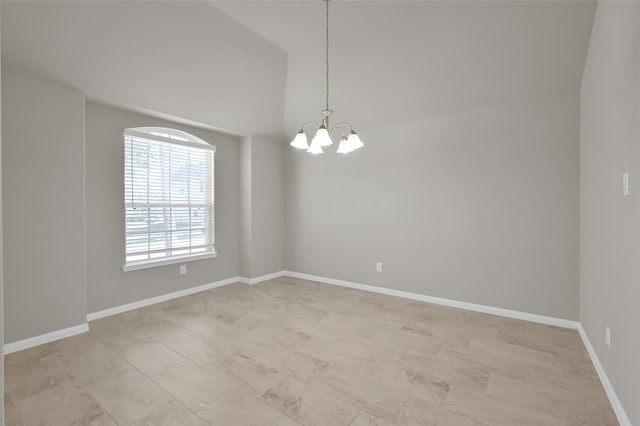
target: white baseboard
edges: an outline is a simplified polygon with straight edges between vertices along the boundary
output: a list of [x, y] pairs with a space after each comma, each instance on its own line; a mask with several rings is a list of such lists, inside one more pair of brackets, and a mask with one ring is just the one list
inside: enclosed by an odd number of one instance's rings
[[614, 411], [621, 426], [632, 426], [632, 424], [615, 392], [611, 383], [583, 327], [581, 323], [578, 330], [578, 331], [588, 352], [607, 395]]
[[477, 304], [414, 293], [403, 291], [368, 285], [330, 278], [319, 276], [288, 271], [283, 271], [283, 275], [308, 280], [372, 292], [414, 300], [479, 312], [544, 324], [573, 329], [579, 329], [579, 322], [575, 321], [552, 317], [518, 311]]
[[280, 277], [285, 273], [282, 271], [253, 278], [249, 278], [238, 276], [195, 287], [182, 290], [134, 302], [128, 304], [106, 309], [92, 313], [87, 314], [87, 321], [91, 321], [125, 312], [182, 297], [219, 287], [238, 282], [251, 285], [271, 279]]
[[272, 279], [278, 278], [284, 275], [285, 275], [285, 271], [280, 271], [273, 273], [269, 274], [260, 276], [254, 278], [250, 278], [240, 277], [239, 281], [246, 284], [252, 285], [265, 281]]
[[[506, 317], [550, 325], [578, 330], [597, 372], [616, 415], [621, 426], [632, 426], [630, 421], [608, 378], [584, 329], [578, 321], [569, 320], [466, 302], [374, 286], [308, 274], [289, 271], [280, 271], [273, 273], [253, 278], [235, 277], [167, 294], [88, 314], [87, 321], [94, 320], [181, 297], [238, 282], [251, 285], [268, 280], [286, 276], [356, 289], [408, 299], [420, 301]], [[4, 353], [8, 354], [79, 334], [89, 331], [89, 327], [87, 323], [80, 325], [15, 342], [4, 345]]]
[[613, 388], [581, 323], [580, 322], [505, 309], [436, 297], [356, 283], [324, 277], [288, 271], [284, 271], [281, 275], [297, 278], [367, 291], [404, 298], [480, 312], [566, 328], [576, 329], [579, 333], [589, 354], [611, 404], [621, 426], [633, 426]]
[[84, 333], [89, 331], [89, 325], [86, 323], [80, 325], [71, 327], [18, 341], [10, 343], [4, 345], [3, 349], [5, 355], [34, 347], [40, 345]]
[[186, 296], [215, 288], [238, 282], [242, 282], [246, 278], [238, 277], [230, 278], [203, 285], [182, 290], [142, 300], [123, 305], [110, 308], [87, 314], [87, 321], [91, 321], [129, 311], [140, 308]]

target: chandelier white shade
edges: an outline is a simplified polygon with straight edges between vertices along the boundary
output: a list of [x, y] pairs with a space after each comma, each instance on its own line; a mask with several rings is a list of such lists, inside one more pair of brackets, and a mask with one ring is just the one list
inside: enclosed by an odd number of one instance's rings
[[[357, 134], [352, 128], [350, 124], [345, 122], [339, 124], [330, 129], [329, 122], [329, 118], [333, 111], [329, 109], [329, 0], [324, 0], [326, 5], [325, 21], [326, 37], [325, 63], [326, 67], [326, 108], [322, 112], [324, 117], [320, 125], [310, 122], [303, 124], [300, 130], [296, 135], [290, 145], [295, 148], [299, 149], [303, 149], [312, 154], [323, 154], [323, 149], [333, 144], [332, 135], [336, 132], [340, 133], [341, 137], [337, 153], [346, 154], [364, 146]], [[307, 126], [315, 128], [316, 132], [309, 145], [307, 135], [304, 131]]]
[[303, 130], [300, 130], [296, 135], [294, 139], [291, 143], [290, 145], [298, 149], [309, 149], [309, 144], [308, 144], [306, 135], [305, 135]]

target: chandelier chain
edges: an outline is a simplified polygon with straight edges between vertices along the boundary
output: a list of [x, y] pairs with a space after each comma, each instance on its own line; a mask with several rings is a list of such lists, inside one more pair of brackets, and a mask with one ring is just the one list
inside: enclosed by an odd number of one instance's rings
[[326, 47], [325, 57], [326, 73], [326, 110], [329, 110], [329, 0], [325, 0], [326, 6]]

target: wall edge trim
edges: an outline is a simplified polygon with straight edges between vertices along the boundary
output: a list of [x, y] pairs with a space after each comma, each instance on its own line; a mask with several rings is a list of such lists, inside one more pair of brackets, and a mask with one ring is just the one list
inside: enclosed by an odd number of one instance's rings
[[[314, 275], [285, 270], [252, 278], [238, 276], [138, 301], [110, 308], [87, 314], [87, 321], [91, 321], [193, 294], [238, 282], [251, 285], [284, 276], [308, 280], [403, 298], [484, 313], [572, 329], [581, 330], [581, 323], [575, 321], [483, 305], [403, 291]], [[49, 333], [4, 345], [6, 353], [13, 352], [88, 331], [88, 327], [86, 323], [82, 325]]]
[[91, 321], [155, 304], [205, 291], [238, 282], [251, 285], [271, 279], [277, 278], [283, 276], [283, 271], [273, 273], [253, 278], [249, 278], [238, 276], [186, 289], [181, 290], [150, 298], [110, 308], [87, 314], [87, 321]]
[[287, 276], [330, 284], [409, 299], [442, 305], [501, 316], [555, 326], [577, 330], [587, 350], [612, 407], [621, 426], [633, 426], [624, 409], [622, 404], [617, 395], [582, 325], [579, 321], [575, 321], [545, 316], [500, 308], [441, 298], [391, 289], [356, 283], [324, 277], [288, 271], [284, 271], [283, 275]]
[[[252, 278], [238, 276], [195, 287], [190, 288], [87, 314], [87, 322], [185, 296], [220, 287], [238, 282], [250, 285], [285, 276], [302, 279], [392, 296], [484, 313], [549, 325], [577, 330], [585, 346], [618, 420], [622, 426], [632, 426], [630, 421], [582, 325], [579, 321], [575, 321], [483, 305], [392, 289], [314, 275], [285, 270]], [[84, 333], [90, 331], [88, 322], [83, 324], [6, 344], [3, 347], [5, 355]]]
[[621, 402], [618, 397], [595, 351], [582, 324], [580, 324], [578, 330], [579, 333], [585, 346], [602, 384], [618, 420], [621, 426], [633, 426], [623, 407]]
[[352, 288], [382, 294], [403, 298], [473, 311], [549, 325], [577, 330], [579, 327], [579, 322], [565, 319], [529, 313], [484, 305], [431, 296], [415, 293], [381, 287], [357, 283], [319, 276], [289, 271], [284, 271], [284, 275], [302, 279], [316, 281], [328, 284]]
[[264, 281], [281, 277], [285, 275], [285, 271], [279, 271], [269, 274], [267, 274], [253, 278], [249, 278], [241, 277], [240, 276], [239, 281], [245, 284], [253, 285]]
[[3, 347], [5, 355], [27, 349], [40, 345], [70, 337], [90, 331], [88, 323], [84, 323], [79, 325], [47, 333], [29, 338], [6, 344]]
[[167, 301], [186, 296], [238, 282], [242, 282], [243, 278], [238, 276], [229, 278], [202, 285], [181, 290], [150, 298], [137, 301], [87, 314], [87, 321], [91, 321], [110, 316], [130, 311], [136, 309]]
[[[575, 321], [483, 305], [392, 289], [314, 275], [285, 270], [252, 278], [238, 276], [174, 292], [87, 314], [87, 321], [91, 321], [166, 301], [212, 289], [238, 282], [250, 285], [285, 276], [313, 281], [408, 299], [511, 318], [577, 330], [585, 346], [618, 420], [622, 426], [633, 426], [624, 409], [580, 321]], [[5, 355], [84, 333], [89, 331], [89, 322], [82, 324], [6, 344], [3, 347]]]

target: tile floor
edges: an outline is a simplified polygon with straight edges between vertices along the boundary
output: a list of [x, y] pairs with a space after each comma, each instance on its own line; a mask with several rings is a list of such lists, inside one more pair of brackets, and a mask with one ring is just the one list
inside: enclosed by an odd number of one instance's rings
[[9, 355], [5, 359], [5, 425], [154, 425], [331, 426], [437, 425], [466, 426], [520, 425], [601, 426], [618, 424], [578, 333], [574, 331], [284, 277], [252, 286], [235, 284], [92, 322], [88, 333]]

